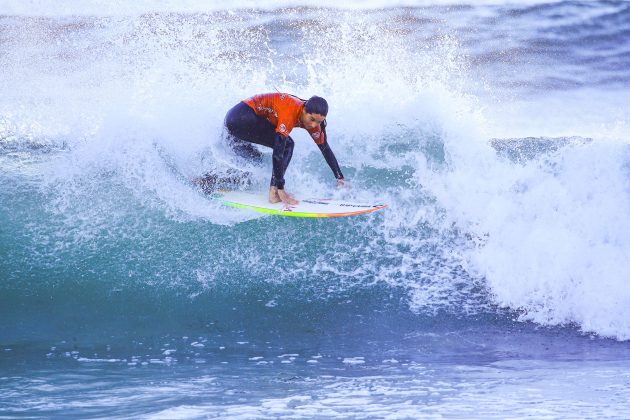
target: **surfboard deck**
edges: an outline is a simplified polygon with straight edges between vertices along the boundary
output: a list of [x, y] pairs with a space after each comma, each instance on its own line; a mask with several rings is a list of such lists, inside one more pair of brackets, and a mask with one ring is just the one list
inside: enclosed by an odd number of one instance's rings
[[358, 203], [329, 199], [301, 199], [297, 205], [289, 205], [282, 203], [269, 204], [267, 193], [258, 193], [238, 191], [221, 190], [215, 192], [210, 195], [211, 198], [225, 205], [236, 208], [247, 209], [268, 214], [283, 216], [309, 218], [326, 218], [352, 216], [368, 213], [388, 207], [384, 204], [372, 204]]

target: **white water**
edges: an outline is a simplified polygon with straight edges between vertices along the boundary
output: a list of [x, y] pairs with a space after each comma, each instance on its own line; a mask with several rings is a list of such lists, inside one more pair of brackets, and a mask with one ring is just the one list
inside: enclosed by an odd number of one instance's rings
[[[147, 0], [135, 1], [131, 3], [123, 0], [67, 0], [52, 2], [45, 0], [5, 0], [1, 12], [9, 14], [32, 16], [63, 16], [94, 15], [103, 16], [121, 15], [125, 16], [146, 13], [198, 13], [227, 10], [245, 10], [249, 9], [266, 10], [273, 10], [289, 7], [314, 7], [313, 3], [302, 0], [244, 0], [232, 1], [228, 4], [217, 0], [212, 1], [190, 0], [162, 0], [158, 2]], [[320, 0], [316, 7], [350, 10], [369, 10], [399, 7], [455, 6], [467, 3], [457, 0], [398, 0], [394, 1], [374, 0], [352, 0], [341, 3], [333, 0]], [[473, 3], [478, 6], [511, 4], [532, 5], [559, 2], [563, 0], [477, 0]]]
[[[617, 93], [597, 87], [558, 92], [543, 90], [526, 96], [494, 87], [491, 71], [480, 81], [471, 76], [469, 56], [473, 51], [449, 30], [448, 22], [427, 12], [437, 26], [415, 27], [418, 37], [405, 37], [404, 25], [394, 16], [403, 14], [307, 11], [316, 24], [301, 23], [302, 10], [289, 10], [279, 23], [263, 12], [172, 16], [140, 14], [151, 12], [216, 10], [193, 2], [162, 2], [158, 7], [145, 3], [81, 3], [6, 2], [0, 14], [32, 15], [34, 9], [43, 15], [64, 17], [54, 21], [13, 18], [3, 23], [8, 35], [3, 41], [0, 110], [0, 137], [5, 142], [65, 145], [70, 151], [46, 161], [39, 175], [45, 188], [52, 188], [51, 209], [66, 217], [85, 221], [81, 233], [94, 232], [120, 208], [119, 189], [102, 199], [111, 182], [117, 183], [142, 206], [154, 208], [178, 220], [205, 220], [230, 225], [251, 217], [237, 212], [225, 213], [184, 184], [182, 178], [232, 164], [221, 143], [221, 126], [226, 109], [250, 94], [281, 89], [304, 97], [319, 93], [331, 103], [329, 134], [337, 157], [356, 186], [351, 192], [331, 192], [332, 177], [304, 133], [294, 133], [299, 146], [287, 175], [290, 190], [352, 195], [360, 200], [378, 196], [389, 202], [391, 209], [375, 227], [386, 241], [383, 253], [400, 261], [397, 267], [368, 266], [366, 271], [378, 280], [408, 286], [413, 310], [420, 310], [458, 295], [451, 304], [459, 304], [471, 286], [447, 274], [460, 263], [476, 279], [483, 279], [495, 303], [519, 311], [521, 318], [550, 325], [574, 323], [582, 330], [625, 340], [630, 338], [630, 291], [626, 288], [630, 271], [629, 128], [623, 89]], [[581, 137], [554, 151], [542, 151], [535, 158], [514, 162], [498, 155], [489, 139], [532, 137]], [[417, 284], [428, 257], [423, 251], [430, 243], [440, 248], [450, 265], [436, 271], [429, 283]], [[454, 222], [456, 230], [473, 237], [473, 241], [443, 241], [452, 231]], [[276, 24], [289, 23], [290, 40], [277, 39]], [[439, 232], [427, 241], [418, 234], [427, 224]], [[113, 18], [78, 18], [73, 15], [108, 14], [115, 9]], [[443, 144], [444, 160], [427, 150]], [[413, 175], [385, 177], [409, 166]], [[264, 186], [268, 176], [266, 169], [255, 170]], [[387, 148], [394, 143], [404, 151]], [[376, 1], [369, 8], [382, 7]]]

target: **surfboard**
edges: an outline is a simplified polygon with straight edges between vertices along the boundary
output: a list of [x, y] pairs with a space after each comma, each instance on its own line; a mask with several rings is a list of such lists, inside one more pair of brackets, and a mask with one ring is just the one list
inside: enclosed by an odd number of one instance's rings
[[384, 204], [372, 204], [358, 203], [329, 199], [316, 199], [310, 198], [304, 199], [300, 199], [298, 205], [290, 205], [282, 203], [269, 203], [267, 194], [238, 191], [221, 190], [211, 194], [211, 198], [219, 202], [224, 205], [236, 208], [246, 209], [269, 214], [283, 216], [309, 218], [327, 218], [351, 216], [370, 213], [384, 208], [388, 206]]

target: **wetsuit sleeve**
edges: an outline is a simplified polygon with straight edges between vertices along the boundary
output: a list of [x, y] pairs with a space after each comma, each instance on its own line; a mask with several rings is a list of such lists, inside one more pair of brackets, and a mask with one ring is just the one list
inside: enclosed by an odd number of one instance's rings
[[287, 142], [287, 136], [282, 135], [284, 134], [277, 133], [275, 137], [273, 145], [272, 164], [273, 167], [272, 172], [272, 179], [271, 186], [275, 186], [279, 189], [284, 189], [285, 180], [284, 179], [284, 172], [285, 170], [283, 161], [283, 157], [285, 149]]
[[324, 140], [321, 144], [318, 144], [318, 148], [319, 148], [327, 163], [331, 169], [336, 179], [345, 179], [340, 169], [339, 165], [335, 156], [327, 141], [328, 140], [325, 128], [325, 124], [322, 124], [322, 132]]

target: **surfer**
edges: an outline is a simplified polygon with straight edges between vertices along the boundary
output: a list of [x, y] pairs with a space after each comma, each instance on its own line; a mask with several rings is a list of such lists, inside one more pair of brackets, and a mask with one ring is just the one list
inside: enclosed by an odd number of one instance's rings
[[253, 96], [240, 102], [228, 111], [224, 122], [229, 134], [228, 141], [235, 153], [242, 157], [252, 160], [261, 161], [262, 155], [253, 144], [259, 144], [273, 149], [272, 160], [272, 174], [269, 192], [269, 202], [276, 203], [281, 201], [287, 204], [298, 204], [297, 200], [284, 190], [285, 183], [284, 175], [292, 157], [295, 141], [289, 136], [294, 127], [305, 128], [317, 145], [337, 180], [338, 187], [346, 184], [336, 159], [329, 145], [326, 133], [326, 118], [328, 111], [328, 102], [323, 98], [315, 96], [306, 101], [285, 93], [267, 93]]

